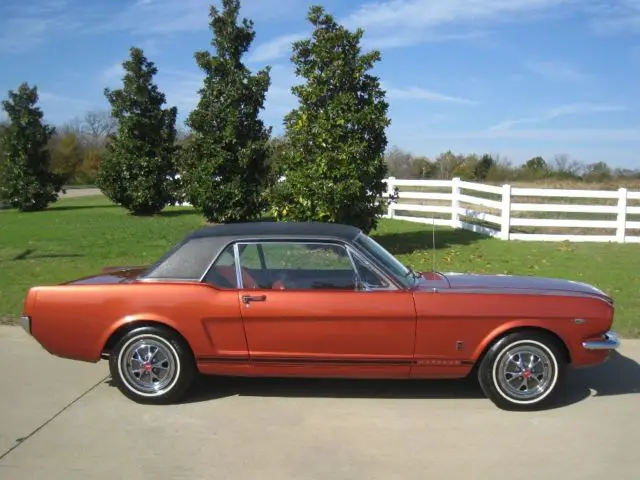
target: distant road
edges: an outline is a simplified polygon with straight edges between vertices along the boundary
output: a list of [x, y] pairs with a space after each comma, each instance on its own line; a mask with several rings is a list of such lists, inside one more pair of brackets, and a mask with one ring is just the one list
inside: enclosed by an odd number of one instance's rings
[[67, 189], [66, 193], [60, 195], [61, 198], [65, 198], [82, 197], [88, 196], [103, 195], [99, 188], [81, 188], [73, 189]]

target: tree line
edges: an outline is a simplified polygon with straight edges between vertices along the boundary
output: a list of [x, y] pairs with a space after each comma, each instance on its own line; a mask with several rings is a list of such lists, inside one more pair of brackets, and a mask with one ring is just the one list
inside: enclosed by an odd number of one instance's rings
[[389, 176], [405, 179], [438, 179], [446, 180], [456, 177], [469, 181], [490, 182], [521, 181], [531, 182], [549, 180], [565, 180], [593, 183], [627, 180], [640, 180], [640, 170], [613, 168], [602, 161], [590, 163], [582, 163], [565, 154], [557, 154], [551, 159], [536, 156], [519, 165], [515, 165], [509, 160], [498, 155], [484, 154], [456, 154], [451, 151], [444, 152], [432, 159], [422, 156], [415, 156], [394, 145], [385, 155]]
[[488, 154], [463, 156], [447, 152], [432, 160], [411, 155], [396, 147], [387, 150], [388, 105], [378, 77], [370, 73], [381, 58], [379, 50], [361, 53], [362, 28], [350, 32], [320, 6], [311, 6], [306, 17], [314, 30], [308, 38], [292, 43], [290, 60], [301, 83], [291, 88], [299, 104], [284, 117], [284, 134], [275, 138], [259, 117], [271, 82], [269, 65], [254, 73], [242, 61], [256, 36], [251, 19], [239, 20], [240, 0], [222, 0], [222, 10], [209, 6], [209, 24], [212, 34], [211, 49], [194, 52], [194, 61], [205, 74], [197, 105], [186, 117], [187, 130], [181, 133], [176, 126], [177, 107], [167, 105], [165, 95], [153, 80], [159, 69], [137, 46], [130, 49], [120, 88], [103, 90], [111, 109], [91, 112], [57, 129], [45, 123], [38, 102], [38, 87], [23, 83], [2, 102], [8, 121], [0, 127], [0, 201], [24, 212], [42, 210], [57, 200], [64, 185], [95, 183], [106, 196], [135, 215], [152, 215], [177, 202], [187, 201], [211, 223], [249, 221], [267, 215], [280, 220], [312, 220], [348, 223], [370, 231], [385, 207], [379, 199], [385, 188], [383, 179], [390, 175], [402, 178], [450, 178], [456, 175], [469, 180], [502, 180], [516, 176], [540, 178], [554, 174], [586, 179], [620, 174], [601, 164], [590, 166], [587, 175], [569, 160], [558, 158], [553, 166], [539, 156], [517, 168]]

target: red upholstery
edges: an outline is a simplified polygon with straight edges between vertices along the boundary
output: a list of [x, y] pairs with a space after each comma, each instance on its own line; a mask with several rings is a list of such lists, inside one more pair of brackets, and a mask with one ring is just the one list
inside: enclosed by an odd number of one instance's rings
[[[215, 271], [227, 279], [232, 285], [236, 285], [236, 275], [235, 266], [216, 266]], [[254, 278], [251, 276], [245, 268], [241, 268], [242, 276], [243, 288], [247, 288], [252, 289], [258, 288], [258, 285]]]

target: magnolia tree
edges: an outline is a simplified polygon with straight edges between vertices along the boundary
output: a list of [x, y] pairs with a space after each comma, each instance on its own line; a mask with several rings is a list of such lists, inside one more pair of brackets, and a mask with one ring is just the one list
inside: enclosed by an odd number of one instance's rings
[[253, 75], [242, 62], [242, 57], [248, 50], [255, 36], [252, 22], [245, 19], [238, 25], [238, 17], [240, 5], [238, 0], [222, 0], [223, 8], [221, 12], [212, 6], [210, 10], [210, 26], [214, 35], [212, 42], [215, 52], [201, 51], [195, 54], [196, 62], [206, 75], [197, 107], [191, 112], [186, 122], [190, 128], [189, 137], [184, 146], [180, 167], [181, 181], [185, 200], [191, 204], [211, 222], [234, 222], [254, 219], [263, 213], [263, 193], [267, 177], [268, 144], [270, 133], [258, 116], [263, 107], [270, 80], [268, 67]]
[[122, 88], [115, 90], [105, 89], [105, 95], [111, 105], [113, 117], [117, 123], [117, 130], [107, 138], [106, 152], [101, 162], [97, 178], [97, 184], [104, 194], [117, 204], [122, 205], [135, 215], [148, 215], [158, 213], [166, 206], [175, 202], [175, 183], [171, 180], [176, 174], [175, 157], [177, 150], [175, 125], [177, 112], [176, 107], [164, 108], [165, 96], [152, 81], [157, 71], [154, 63], [148, 60], [141, 49], [133, 47], [130, 51], [130, 59], [123, 63], [125, 73]]
[[294, 42], [292, 59], [297, 75], [305, 80], [304, 84], [293, 87], [293, 93], [299, 98], [299, 106], [285, 117], [287, 148], [279, 154], [277, 165], [278, 173], [287, 177], [273, 187], [270, 195], [272, 214], [279, 219], [312, 220], [351, 224], [368, 232], [374, 228], [385, 207], [380, 198], [385, 188], [384, 178], [387, 172], [384, 155], [387, 144], [385, 131], [390, 122], [387, 117], [388, 105], [378, 79], [369, 72], [380, 59], [378, 50], [362, 54], [360, 44], [363, 33], [361, 29], [351, 32], [339, 24], [318, 5], [309, 9], [308, 18], [314, 29], [311, 38]]
[[0, 202], [24, 212], [44, 210], [49, 204], [56, 202], [63, 185], [63, 178], [51, 171], [51, 156], [48, 145], [55, 129], [43, 122], [43, 113], [37, 105], [38, 99], [37, 87], [31, 87], [26, 83], [22, 83], [16, 91], [9, 91], [8, 99], [1, 103], [8, 118], [8, 123], [4, 126], [0, 141]]

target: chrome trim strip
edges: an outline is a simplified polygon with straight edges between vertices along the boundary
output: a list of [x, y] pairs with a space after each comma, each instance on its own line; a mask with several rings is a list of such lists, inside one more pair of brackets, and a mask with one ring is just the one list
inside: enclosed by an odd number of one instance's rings
[[603, 335], [603, 339], [599, 340], [594, 340], [584, 341], [582, 344], [583, 348], [590, 350], [612, 350], [617, 349], [620, 345], [620, 341], [618, 335], [612, 331], [608, 331]]
[[233, 248], [235, 268], [237, 285], [237, 289], [240, 290], [244, 289], [243, 281], [242, 268], [240, 263], [239, 242], [233, 243]]
[[19, 323], [22, 328], [30, 335], [32, 334], [31, 329], [31, 318], [28, 316], [21, 316], [19, 320]]
[[365, 257], [364, 257], [360, 251], [347, 244], [346, 248], [352, 264], [355, 273], [359, 278], [359, 274], [355, 264], [354, 257], [356, 258], [367, 267], [371, 269], [376, 274], [388, 282], [390, 286], [387, 288], [373, 288], [364, 291], [396, 291], [400, 288], [392, 278], [382, 271], [374, 264]]
[[588, 298], [602, 301], [610, 305], [612, 304], [603, 297], [585, 292], [581, 292], [566, 290], [527, 289], [509, 288], [510, 287], [500, 288], [494, 288], [470, 287], [468, 288], [444, 288], [438, 291], [438, 293], [443, 293], [454, 294], [458, 293], [469, 294], [498, 294], [521, 295], [539, 295], [562, 296]]

